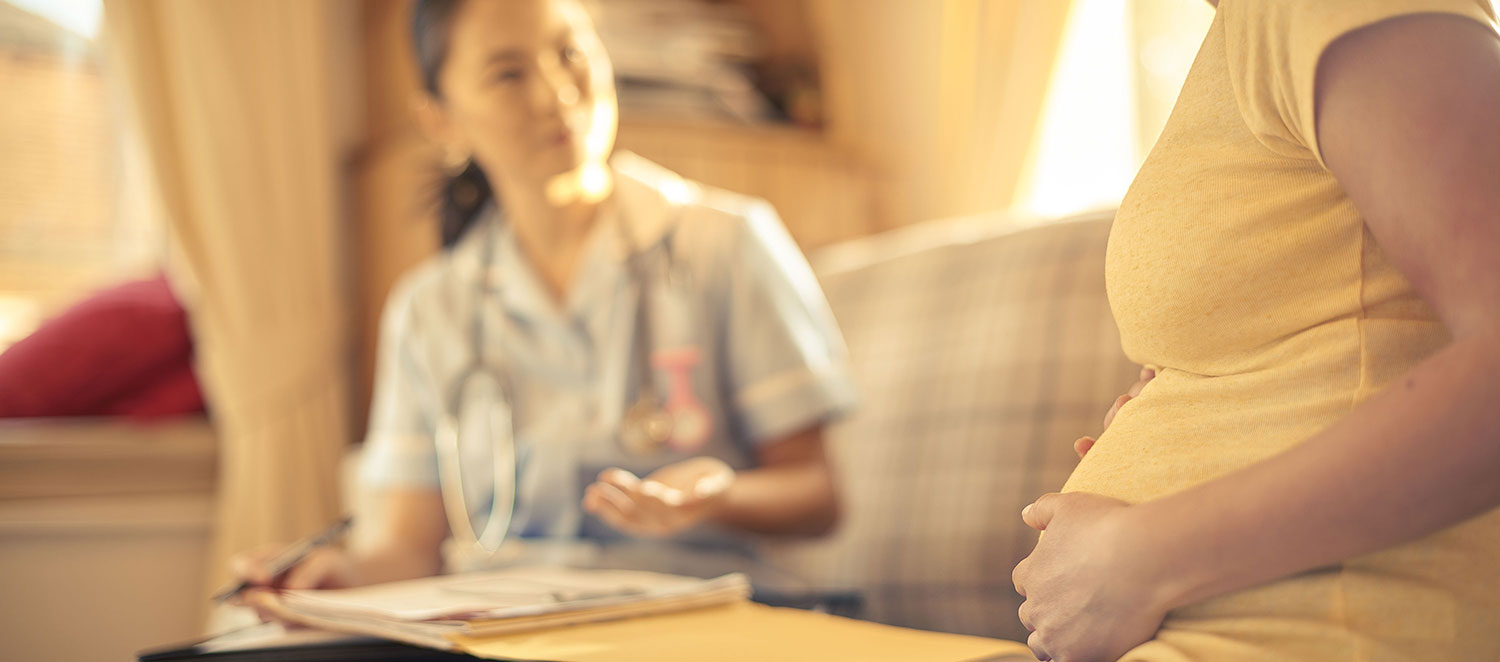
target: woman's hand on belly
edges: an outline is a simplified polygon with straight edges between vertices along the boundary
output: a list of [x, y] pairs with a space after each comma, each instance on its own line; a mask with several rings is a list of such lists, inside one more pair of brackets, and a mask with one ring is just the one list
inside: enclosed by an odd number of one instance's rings
[[1087, 493], [1053, 494], [1043, 496], [1023, 511], [1023, 520], [1033, 528], [1046, 531], [1030, 556], [1017, 565], [1012, 575], [1017, 591], [1025, 600], [1019, 610], [1021, 623], [1032, 633], [1027, 643], [1040, 660], [1074, 662], [1111, 661], [1154, 636], [1169, 609], [1159, 590], [1159, 568], [1136, 528], [1128, 525], [1125, 517], [1131, 507], [1123, 501]]
[[669, 537], [709, 519], [724, 502], [726, 494], [736, 478], [736, 472], [721, 460], [709, 457], [698, 457], [664, 467], [643, 479], [623, 469], [607, 469], [586, 489], [583, 501], [584, 509], [620, 531], [638, 536]]
[[[1118, 397], [1107, 412], [1103, 421], [1103, 429], [1107, 429], [1121, 408], [1132, 399], [1140, 394], [1143, 389], [1155, 376], [1155, 371], [1150, 368], [1142, 368], [1138, 381], [1129, 388], [1126, 393]], [[1074, 442], [1074, 449], [1081, 460], [1093, 446], [1097, 439], [1086, 436], [1080, 438]]]

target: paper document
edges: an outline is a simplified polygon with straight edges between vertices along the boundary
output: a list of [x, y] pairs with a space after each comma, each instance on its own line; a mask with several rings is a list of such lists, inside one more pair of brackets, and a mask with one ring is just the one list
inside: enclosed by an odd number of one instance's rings
[[744, 601], [750, 596], [750, 586], [744, 575], [732, 574], [708, 580], [649, 572], [541, 567], [531, 567], [433, 577], [340, 590], [288, 591], [260, 596], [260, 606], [283, 619], [313, 627], [389, 638], [423, 646], [451, 649], [451, 638], [458, 635], [507, 633], [664, 613]]
[[862, 662], [933, 660], [939, 662], [1028, 659], [1025, 644], [893, 627], [800, 610], [768, 607], [749, 602], [749, 583], [737, 573], [709, 580], [643, 572], [534, 567], [435, 577], [339, 591], [299, 591], [257, 595], [262, 607], [283, 619], [327, 630], [368, 635], [493, 659], [568, 662], [733, 662], [858, 660]]

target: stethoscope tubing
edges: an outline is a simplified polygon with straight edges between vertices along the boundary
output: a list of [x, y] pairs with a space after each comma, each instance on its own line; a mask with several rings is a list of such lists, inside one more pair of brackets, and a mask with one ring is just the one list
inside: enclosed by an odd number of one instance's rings
[[[488, 221], [482, 254], [475, 313], [469, 324], [470, 363], [457, 378], [437, 422], [435, 433], [440, 490], [450, 531], [461, 552], [489, 559], [499, 554], [513, 517], [517, 490], [517, 437], [512, 403], [514, 392], [508, 371], [493, 367], [485, 359], [483, 344], [486, 329], [483, 302], [495, 296], [499, 288], [494, 275], [494, 248], [499, 221], [497, 217]], [[503, 415], [508, 434], [491, 435], [491, 445], [503, 446], [504, 450], [494, 452], [494, 499], [483, 530], [476, 532], [469, 511], [463, 480], [460, 427], [465, 386], [486, 375], [494, 382], [500, 398], [490, 415]], [[644, 402], [654, 399], [654, 386], [646, 356], [653, 331], [646, 270], [622, 217], [617, 222], [625, 248], [630, 275], [638, 287], [635, 338], [632, 344], [634, 371], [639, 381], [637, 392]]]

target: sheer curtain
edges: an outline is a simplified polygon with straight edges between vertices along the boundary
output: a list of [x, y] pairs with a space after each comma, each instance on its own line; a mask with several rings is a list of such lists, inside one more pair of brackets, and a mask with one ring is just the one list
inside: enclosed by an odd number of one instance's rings
[[219, 500], [212, 582], [224, 579], [227, 555], [262, 543], [294, 539], [321, 528], [339, 514], [338, 465], [350, 434], [349, 370], [346, 203], [341, 187], [343, 159], [357, 132], [357, 78], [356, 6], [349, 1], [263, 0], [107, 0], [107, 32], [122, 61], [135, 116], [142, 126], [172, 242], [181, 259], [173, 277], [191, 313], [202, 381], [220, 440]]
[[915, 2], [908, 0], [817, 0], [809, 9], [818, 28], [830, 134], [881, 170], [896, 185], [887, 189], [882, 203], [886, 215], [898, 225], [943, 216], [1001, 211], [1011, 206], [1036, 130], [1072, 0], [945, 0], [941, 2]]
[[1044, 220], [1087, 210], [1116, 207], [1164, 126], [1215, 12], [1208, 3], [1176, 0], [1074, 0], [1033, 145], [1013, 206], [1024, 219]]

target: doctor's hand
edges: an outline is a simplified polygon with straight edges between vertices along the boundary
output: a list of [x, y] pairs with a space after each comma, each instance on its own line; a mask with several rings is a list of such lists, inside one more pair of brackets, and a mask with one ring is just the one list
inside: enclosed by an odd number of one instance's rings
[[340, 547], [323, 547], [313, 550], [299, 563], [278, 576], [272, 576], [267, 566], [270, 561], [286, 549], [287, 544], [273, 543], [234, 555], [230, 561], [232, 577], [237, 581], [245, 581], [255, 588], [286, 589], [331, 589], [352, 587], [361, 584], [359, 574], [348, 552]]
[[1164, 568], [1157, 567], [1162, 556], [1151, 551], [1146, 534], [1128, 518], [1132, 507], [1123, 501], [1088, 493], [1046, 494], [1022, 511], [1023, 520], [1032, 528], [1046, 531], [1031, 554], [1014, 568], [1013, 577], [1016, 591], [1025, 599], [1019, 610], [1020, 621], [1031, 633], [1027, 643], [1039, 660], [1066, 662], [1114, 661], [1132, 648], [1152, 638], [1168, 611]]
[[[1143, 389], [1155, 376], [1155, 371], [1149, 368], [1143, 368], [1140, 373], [1138, 381], [1131, 386], [1126, 393], [1118, 397], [1106, 414], [1103, 421], [1103, 428], [1107, 429], [1121, 408], [1132, 399], [1140, 394]], [[1096, 438], [1086, 436], [1080, 438], [1074, 442], [1074, 449], [1081, 460], [1094, 445]]]
[[664, 467], [642, 479], [623, 469], [607, 469], [586, 489], [583, 501], [584, 509], [620, 531], [639, 536], [668, 537], [711, 518], [723, 506], [728, 492], [736, 477], [735, 471], [724, 462], [710, 457], [698, 457]]
[[274, 542], [231, 557], [230, 566], [234, 581], [246, 581], [252, 586], [227, 600], [231, 604], [254, 607], [263, 622], [274, 619], [259, 607], [260, 593], [282, 589], [329, 589], [353, 587], [362, 583], [358, 572], [347, 551], [334, 547], [325, 547], [314, 550], [300, 563], [278, 576], [272, 576], [266, 564], [286, 548], [285, 544]]

